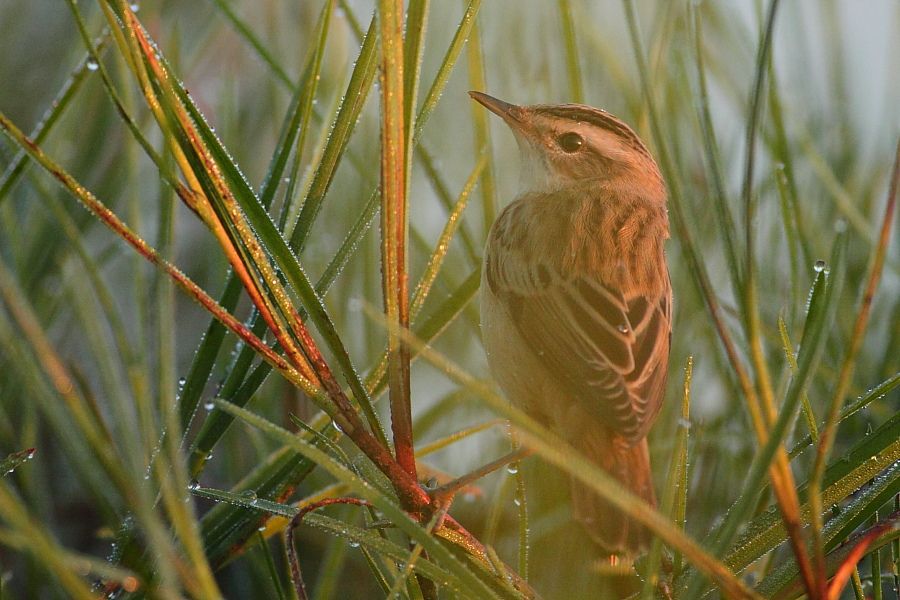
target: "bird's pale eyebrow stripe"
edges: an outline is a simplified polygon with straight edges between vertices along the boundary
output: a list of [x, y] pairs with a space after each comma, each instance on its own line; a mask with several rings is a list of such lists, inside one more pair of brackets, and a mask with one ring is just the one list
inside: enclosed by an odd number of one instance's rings
[[538, 112], [546, 115], [569, 119], [575, 121], [586, 122], [615, 133], [627, 141], [633, 148], [650, 157], [648, 149], [633, 130], [623, 122], [603, 110], [577, 105], [560, 105], [554, 106], [538, 107]]

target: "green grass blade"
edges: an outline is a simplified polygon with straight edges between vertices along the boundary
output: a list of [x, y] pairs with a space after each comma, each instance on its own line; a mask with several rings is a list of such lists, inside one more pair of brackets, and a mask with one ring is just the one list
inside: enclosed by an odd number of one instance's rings
[[[900, 457], [900, 414], [894, 416], [852, 447], [843, 457], [833, 462], [825, 471], [823, 502], [830, 506], [837, 504], [894, 464]], [[783, 526], [775, 510], [771, 509], [747, 523], [745, 531], [735, 542], [725, 558], [725, 563], [736, 572], [741, 572], [760, 557], [782, 543], [785, 538]], [[808, 502], [803, 509], [804, 516], [809, 514]], [[806, 494], [806, 484], [800, 487], [801, 493]]]
[[423, 546], [433, 560], [443, 564], [459, 578], [461, 589], [474, 596], [488, 598], [497, 597], [493, 589], [478, 578], [445, 548], [432, 537], [427, 532], [421, 525], [412, 520], [390, 499], [320, 449], [250, 412], [217, 399], [217, 405], [237, 418], [258, 429], [274, 439], [289, 446], [346, 485], [356, 494], [374, 504], [389, 520]]
[[[857, 523], [852, 527], [846, 527], [840, 533], [845, 537], [835, 537], [835, 543], [829, 545], [829, 552], [826, 558], [826, 573], [833, 573], [837, 566], [843, 563], [850, 549], [854, 547], [853, 540], [859, 538], [851, 538], [850, 543], [838, 545], [838, 543], [846, 539], [846, 534], [850, 533], [876, 511], [891, 495], [879, 494], [883, 490], [880, 478], [873, 487], [867, 489], [846, 508], [858, 517], [865, 511], [864, 518], [856, 518]], [[801, 595], [796, 563], [789, 559], [777, 567], [757, 586], [757, 590], [767, 598], [794, 598]], [[869, 549], [876, 552], [885, 546], [900, 538], [900, 528], [896, 523], [871, 543]], [[895, 465], [887, 476], [893, 481], [894, 495], [900, 488], [900, 465]], [[827, 528], [831, 530], [831, 521]], [[896, 522], [897, 515], [893, 517]]]
[[252, 48], [263, 62], [272, 72], [280, 82], [290, 89], [294, 89], [295, 85], [289, 75], [257, 36], [253, 32], [250, 26], [238, 16], [228, 0], [210, 0], [213, 4], [238, 33]]
[[302, 251], [340, 162], [373, 83], [377, 65], [377, 33], [374, 16], [363, 42], [335, 122], [320, 161], [315, 170], [311, 185], [303, 201], [301, 210], [296, 223], [291, 230], [286, 230], [284, 234], [289, 235], [291, 248], [298, 252]]
[[[841, 234], [835, 242], [832, 257], [832, 270], [830, 275], [824, 270], [818, 272], [811, 293], [801, 346], [798, 374], [792, 380], [776, 421], [769, 432], [769, 438], [754, 458], [738, 499], [730, 510], [723, 524], [710, 537], [712, 550], [716, 556], [722, 556], [731, 545], [740, 524], [746, 520], [756, 503], [766, 474], [794, 419], [802, 393], [821, 356], [830, 326], [835, 314], [843, 276], [846, 236]], [[686, 583], [686, 597], [699, 597], [701, 584], [699, 577], [695, 574]]]
[[[90, 45], [90, 49], [85, 57], [78, 63], [57, 93], [49, 108], [40, 121], [29, 136], [36, 144], [41, 144], [50, 133], [78, 93], [87, 77], [95, 70], [98, 64], [96, 59], [102, 54], [109, 42], [109, 32], [105, 31], [97, 40]], [[16, 154], [7, 166], [0, 179], [0, 205], [20, 179], [27, 166], [28, 154], [23, 150]]]
[[578, 45], [576, 38], [575, 25], [570, 0], [558, 0], [558, 8], [559, 16], [565, 48], [565, 59], [571, 102], [584, 103], [584, 95]]
[[439, 67], [438, 71], [421, 105], [415, 124], [414, 144], [418, 141], [425, 125], [435, 108], [445, 88], [451, 72], [458, 59], [464, 45], [470, 36], [476, 21], [476, 17], [481, 5], [481, 0], [469, 0], [459, 25]]
[[[693, 368], [693, 357], [688, 357], [685, 370], [681, 411], [670, 464], [659, 510], [674, 522], [679, 523], [677, 514], [681, 496], [687, 494], [682, 485], [687, 471], [687, 449], [690, 427], [690, 397]], [[658, 538], [653, 540], [647, 562], [641, 594], [642, 600], [653, 600], [655, 591], [660, 583], [659, 573], [662, 555], [662, 542]], [[674, 567], [673, 572], [677, 577], [682, 555], [679, 553], [673, 560]]]

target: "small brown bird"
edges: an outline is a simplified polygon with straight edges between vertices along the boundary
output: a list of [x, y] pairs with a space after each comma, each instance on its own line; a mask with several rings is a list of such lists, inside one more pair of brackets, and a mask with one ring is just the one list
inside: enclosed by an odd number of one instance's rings
[[[565, 437], [573, 446], [650, 504], [655, 503], [646, 436], [662, 404], [667, 373], [672, 317], [672, 292], [663, 248], [668, 232], [665, 185], [654, 159], [631, 128], [605, 111], [579, 104], [516, 106], [479, 92], [470, 92], [471, 97], [504, 120], [516, 137], [523, 162], [522, 190], [515, 200], [504, 209], [493, 224], [486, 244], [481, 291], [482, 333], [490, 369], [509, 400]], [[578, 481], [571, 482], [574, 513], [594, 540], [609, 552], [633, 556], [648, 546], [649, 533]]]

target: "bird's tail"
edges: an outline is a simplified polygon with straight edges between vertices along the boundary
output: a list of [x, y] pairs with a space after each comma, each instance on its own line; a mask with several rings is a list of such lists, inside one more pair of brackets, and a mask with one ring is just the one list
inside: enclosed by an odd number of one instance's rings
[[[610, 553], [634, 556], [649, 548], [650, 534], [646, 528], [632, 520], [581, 482], [573, 479], [571, 487], [574, 514], [594, 540]], [[594, 436], [583, 436], [576, 446], [584, 455], [597, 464], [629, 490], [652, 506], [656, 505], [650, 467], [648, 447], [646, 438], [631, 446], [615, 436]]]

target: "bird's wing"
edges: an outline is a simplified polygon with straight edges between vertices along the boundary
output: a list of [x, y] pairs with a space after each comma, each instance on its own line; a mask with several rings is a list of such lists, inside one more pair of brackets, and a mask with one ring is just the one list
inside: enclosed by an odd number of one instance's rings
[[492, 293], [505, 305], [512, 320], [525, 341], [582, 408], [632, 443], [645, 436], [661, 404], [666, 375], [671, 326], [671, 293], [667, 290], [657, 298], [640, 296], [627, 300], [622, 293], [585, 274], [564, 275], [534, 257], [527, 261], [514, 251], [506, 251], [502, 264], [488, 251], [485, 276]]

